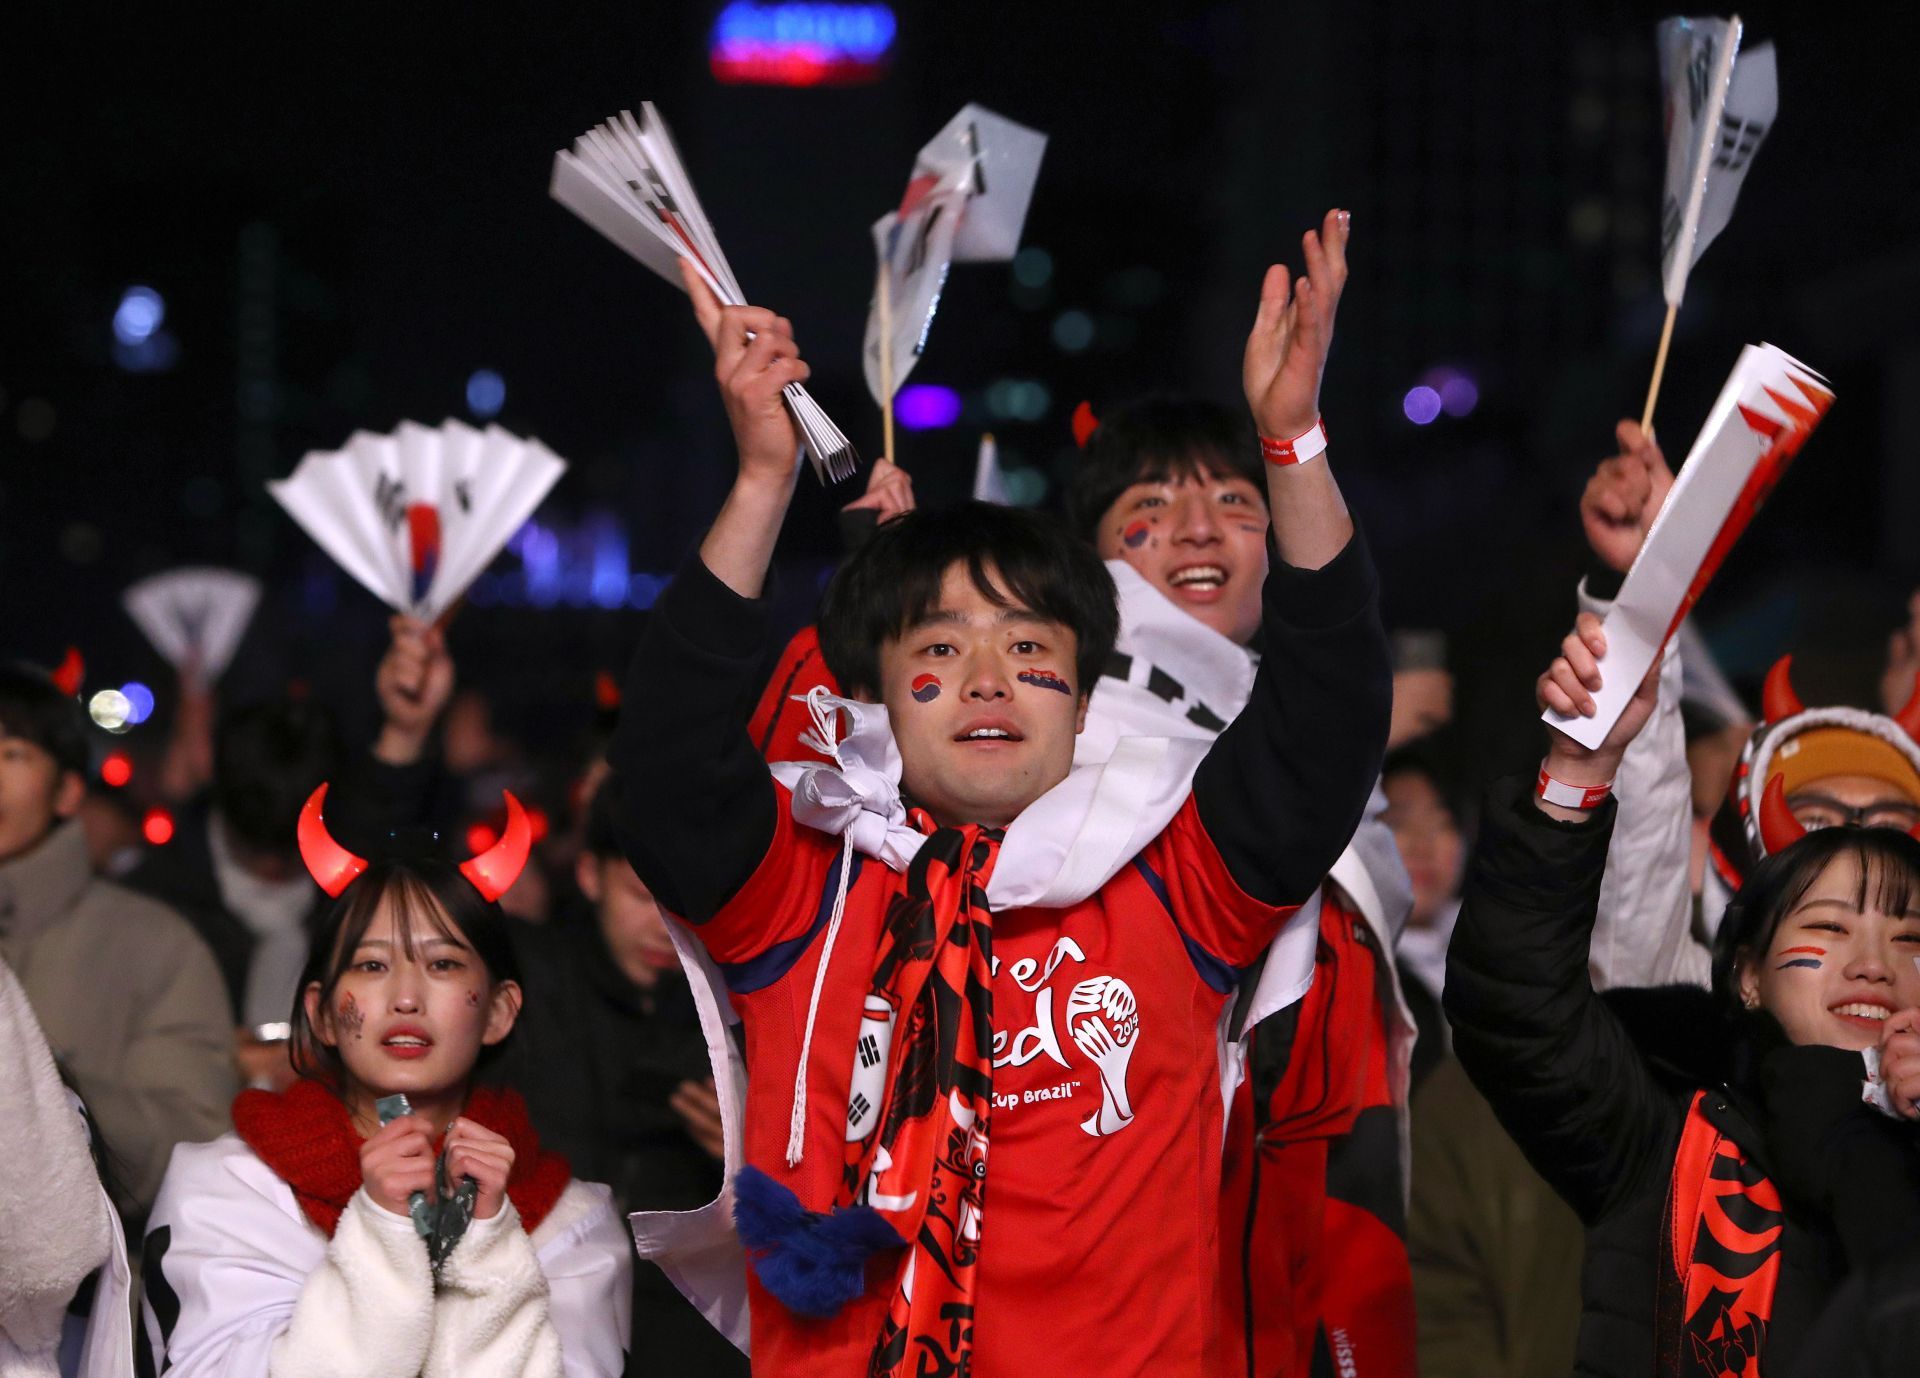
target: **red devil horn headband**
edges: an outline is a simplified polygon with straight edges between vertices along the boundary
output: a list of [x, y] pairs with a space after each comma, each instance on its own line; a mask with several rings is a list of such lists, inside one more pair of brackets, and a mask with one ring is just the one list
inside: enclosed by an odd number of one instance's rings
[[1764, 723], [1774, 724], [1805, 711], [1805, 707], [1799, 698], [1791, 682], [1792, 655], [1782, 656], [1771, 668], [1764, 682], [1762, 697], [1762, 714]]
[[[302, 859], [313, 878], [330, 898], [338, 898], [369, 866], [369, 862], [351, 852], [332, 837], [324, 822], [323, 809], [329, 786], [323, 782], [305, 804], [296, 831]], [[532, 841], [532, 827], [521, 803], [509, 792], [505, 794], [507, 825], [503, 837], [491, 847], [457, 867], [488, 902], [496, 902], [516, 881], [527, 863]]]
[[1095, 431], [1098, 429], [1099, 423], [1089, 401], [1082, 400], [1077, 406], [1072, 414], [1072, 431], [1078, 448], [1084, 449]]
[[1767, 855], [1774, 855], [1805, 837], [1808, 830], [1795, 819], [1785, 799], [1783, 778], [1776, 773], [1769, 781], [1762, 797], [1759, 816], [1759, 828], [1762, 844]]
[[459, 866], [461, 872], [489, 902], [497, 901], [518, 879], [527, 862], [532, 842], [532, 828], [524, 808], [511, 792], [504, 792], [508, 820], [503, 835], [495, 844]]
[[330, 898], [338, 898], [351, 883], [368, 869], [369, 861], [354, 854], [335, 840], [325, 826], [323, 808], [329, 785], [323, 782], [313, 793], [303, 808], [297, 827], [298, 844], [303, 861], [315, 881]]

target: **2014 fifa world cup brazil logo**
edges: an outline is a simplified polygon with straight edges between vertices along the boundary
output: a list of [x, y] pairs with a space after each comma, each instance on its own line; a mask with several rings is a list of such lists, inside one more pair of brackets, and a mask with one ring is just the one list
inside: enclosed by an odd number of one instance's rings
[[1089, 1135], [1106, 1136], [1124, 1128], [1135, 1118], [1126, 1084], [1128, 1066], [1138, 1041], [1140, 1023], [1135, 995], [1127, 983], [1116, 977], [1102, 975], [1088, 978], [1074, 986], [1067, 1001], [1065, 1016], [1067, 1032], [1076, 1046], [1094, 1063], [1100, 1077], [1102, 1097], [1100, 1109], [1080, 1125]]

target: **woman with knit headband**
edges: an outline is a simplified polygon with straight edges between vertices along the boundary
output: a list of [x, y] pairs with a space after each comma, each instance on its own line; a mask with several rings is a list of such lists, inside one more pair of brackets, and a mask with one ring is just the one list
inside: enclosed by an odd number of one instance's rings
[[507, 832], [492, 849], [458, 866], [423, 848], [368, 861], [333, 841], [323, 820], [324, 784], [302, 814], [299, 843], [309, 870], [334, 902], [312, 948], [294, 1013], [293, 1060], [302, 1078], [284, 1095], [248, 1090], [234, 1103], [235, 1134], [176, 1150], [149, 1225], [145, 1249], [145, 1328], [160, 1370], [178, 1378], [403, 1378], [614, 1375], [622, 1372], [629, 1322], [630, 1244], [606, 1187], [573, 1180], [564, 1161], [540, 1148], [518, 1093], [473, 1085], [475, 1070], [510, 1034], [524, 998], [497, 901], [526, 863], [531, 828], [511, 794]]

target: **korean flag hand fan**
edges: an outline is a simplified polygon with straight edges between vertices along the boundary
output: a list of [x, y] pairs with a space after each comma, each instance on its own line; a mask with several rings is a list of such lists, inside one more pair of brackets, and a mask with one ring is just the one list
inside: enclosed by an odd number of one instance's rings
[[215, 682], [229, 665], [262, 594], [259, 580], [235, 570], [210, 567], [185, 567], [155, 575], [128, 588], [122, 595], [122, 606], [150, 642], [176, 670], [192, 670], [207, 684]]
[[357, 431], [340, 451], [308, 453], [288, 478], [268, 484], [269, 492], [341, 567], [392, 608], [430, 622], [452, 607], [542, 501], [567, 466], [536, 440], [524, 440], [494, 425], [481, 432], [451, 419], [435, 430], [405, 421], [389, 436]]
[[[627, 111], [581, 134], [570, 150], [556, 152], [549, 194], [619, 247], [677, 287], [683, 286], [676, 263], [686, 258], [724, 305], [747, 304], [691, 183], [669, 131], [650, 102], [643, 102], [639, 120]], [[822, 481], [842, 481], [854, 473], [858, 459], [850, 443], [801, 384], [790, 384], [782, 394], [803, 438], [803, 445]]]

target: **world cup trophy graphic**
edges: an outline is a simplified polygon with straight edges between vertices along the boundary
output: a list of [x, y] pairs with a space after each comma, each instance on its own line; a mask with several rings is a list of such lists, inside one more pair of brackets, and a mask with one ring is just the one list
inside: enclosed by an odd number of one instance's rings
[[1070, 992], [1065, 1011], [1066, 1028], [1075, 1045], [1092, 1060], [1101, 1078], [1102, 1102], [1098, 1112], [1080, 1123], [1084, 1131], [1097, 1137], [1111, 1134], [1131, 1123], [1134, 1116], [1126, 1085], [1127, 1070], [1139, 1035], [1139, 1017], [1135, 996], [1127, 982], [1110, 976], [1095, 976], [1079, 982]]

